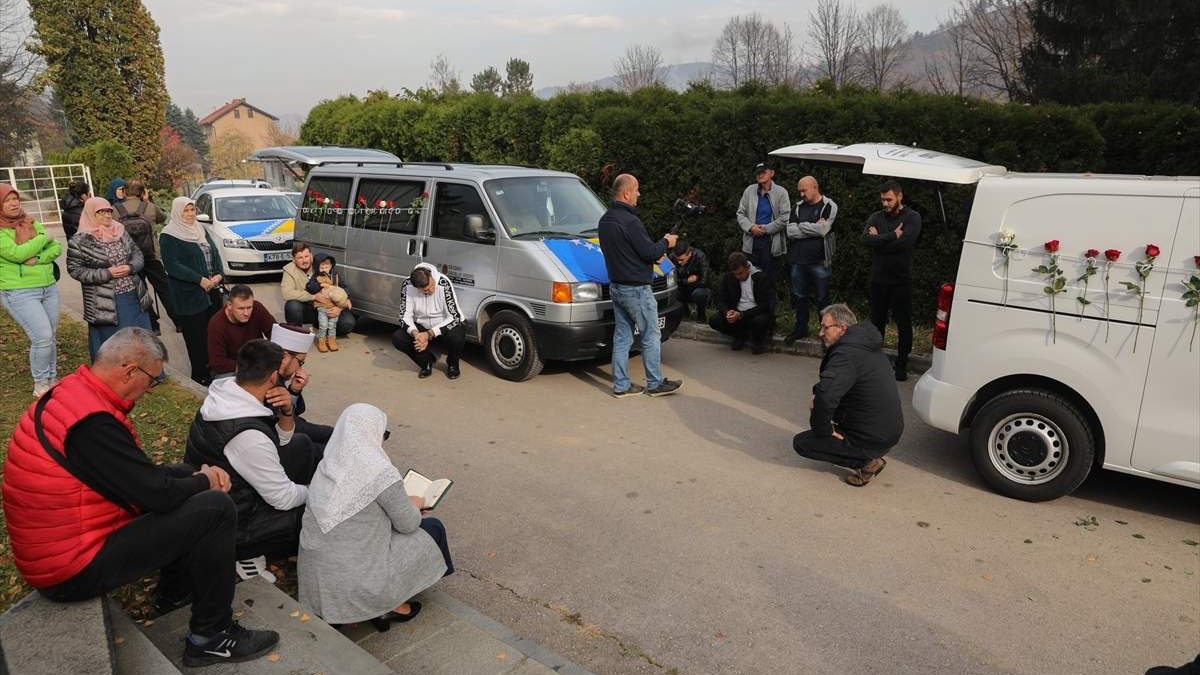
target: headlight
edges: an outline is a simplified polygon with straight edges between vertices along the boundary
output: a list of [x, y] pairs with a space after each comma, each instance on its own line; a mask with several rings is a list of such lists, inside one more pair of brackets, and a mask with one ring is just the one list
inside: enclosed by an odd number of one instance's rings
[[588, 302], [600, 300], [601, 295], [600, 285], [594, 282], [553, 282], [551, 296], [552, 302], [563, 304], [578, 302]]
[[253, 248], [247, 240], [240, 238], [223, 238], [222, 243], [223, 247], [231, 249], [248, 249]]
[[573, 298], [575, 302], [583, 302], [598, 301], [601, 296], [601, 289], [599, 284], [592, 282], [582, 282], [574, 285], [573, 294]]
[[668, 289], [676, 288], [677, 282], [676, 275], [673, 270], [666, 274], [667, 280], [666, 284]]

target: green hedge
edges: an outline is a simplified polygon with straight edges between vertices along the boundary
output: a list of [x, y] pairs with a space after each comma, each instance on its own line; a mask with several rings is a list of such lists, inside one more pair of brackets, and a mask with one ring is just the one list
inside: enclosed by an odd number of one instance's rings
[[[523, 164], [570, 171], [580, 176], [603, 196], [616, 173], [631, 172], [642, 181], [640, 211], [652, 232], [663, 232], [675, 222], [669, 205], [695, 181], [713, 212], [685, 224], [684, 235], [707, 253], [719, 273], [725, 255], [741, 246], [734, 214], [742, 190], [752, 181], [751, 167], [773, 149], [800, 142], [888, 142], [923, 147], [1004, 165], [1013, 171], [1040, 171], [1199, 174], [1200, 158], [1184, 151], [1200, 133], [1200, 113], [1188, 106], [1119, 104], [1083, 107], [1009, 105], [907, 92], [883, 95], [850, 88], [834, 94], [821, 90], [750, 87], [731, 92], [696, 86], [683, 94], [655, 87], [628, 94], [609, 91], [566, 94], [545, 101], [530, 97], [500, 98], [486, 94], [456, 96], [429, 102], [403, 100], [374, 95], [364, 102], [350, 96], [324, 102], [311, 111], [301, 130], [301, 143], [371, 147], [390, 151], [407, 160]], [[860, 307], [865, 303], [869, 255], [858, 243], [862, 222], [877, 207], [879, 179], [846, 170], [784, 160], [776, 179], [794, 194], [798, 178], [811, 172], [841, 208], [832, 295]], [[925, 227], [916, 255], [914, 287], [915, 317], [926, 322], [932, 316], [938, 284], [954, 279], [973, 188], [957, 186], [944, 187], [940, 197], [933, 185], [908, 182], [905, 193], [924, 216]]]

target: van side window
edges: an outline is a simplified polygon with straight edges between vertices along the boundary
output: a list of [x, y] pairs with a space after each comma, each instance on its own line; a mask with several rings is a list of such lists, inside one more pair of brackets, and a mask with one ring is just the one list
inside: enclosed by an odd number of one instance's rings
[[476, 188], [470, 185], [450, 183], [439, 183], [436, 191], [433, 215], [432, 236], [440, 238], [456, 240], [475, 240], [465, 231], [467, 215], [478, 215], [483, 218], [485, 229], [490, 230], [492, 226], [486, 209]]
[[299, 212], [301, 220], [316, 223], [335, 225], [343, 225], [350, 202], [350, 194], [352, 179], [347, 177], [322, 177], [313, 177], [305, 191]]
[[422, 198], [425, 188], [425, 182], [409, 180], [360, 179], [353, 215], [352, 227], [395, 233], [416, 234], [421, 213], [427, 206], [427, 198]]

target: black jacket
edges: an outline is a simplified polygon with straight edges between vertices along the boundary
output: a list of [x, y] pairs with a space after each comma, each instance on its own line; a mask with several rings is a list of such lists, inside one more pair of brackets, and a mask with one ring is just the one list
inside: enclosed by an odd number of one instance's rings
[[307, 282], [305, 290], [309, 293], [315, 295], [321, 291], [322, 287], [317, 277], [321, 273], [319, 270], [321, 262], [327, 259], [331, 262], [331, 269], [329, 273], [332, 285], [340, 287], [344, 290], [348, 290], [346, 286], [343, 284], [336, 266], [336, 260], [332, 255], [320, 254], [314, 258], [311, 269], [311, 273]]
[[[905, 205], [895, 217], [881, 210], [874, 213], [868, 218], [862, 239], [863, 245], [872, 250], [872, 266], [871, 283], [882, 284], [906, 284], [911, 282], [912, 260], [915, 246], [921, 230], [922, 222], [920, 213]], [[903, 235], [897, 239], [894, 229], [903, 222]], [[872, 235], [867, 232], [871, 226], [875, 226], [878, 234]]]
[[74, 235], [78, 229], [80, 219], [83, 208], [83, 202], [72, 194], [68, 194], [60, 200], [60, 204], [62, 215], [62, 222], [68, 242]]
[[662, 239], [655, 241], [651, 240], [634, 207], [619, 201], [614, 201], [600, 219], [598, 225], [599, 238], [610, 282], [629, 285], [650, 285], [653, 279], [653, 264], [665, 254], [667, 247], [666, 241]]
[[[765, 309], [774, 315], [777, 302], [777, 294], [773, 283], [765, 272], [755, 269], [751, 276], [755, 298], [756, 306]], [[732, 273], [727, 273], [722, 280], [717, 301], [718, 310], [722, 315], [729, 310], [736, 309], [741, 297], [741, 288], [740, 283]]]
[[[702, 288], [706, 285], [707, 259], [703, 251], [693, 248], [691, 257], [686, 264], [682, 265], [672, 259], [675, 265], [676, 279], [679, 287], [684, 289], [691, 288]], [[695, 274], [698, 278], [694, 284], [688, 284], [687, 278]]]
[[810, 416], [810, 428], [819, 437], [832, 436], [832, 422], [851, 445], [871, 451], [887, 450], [897, 444], [902, 434], [904, 425], [900, 401], [894, 378], [894, 370], [882, 350], [883, 340], [877, 329], [872, 324], [857, 324], [849, 328], [842, 337], [827, 350], [820, 367], [820, 380], [813, 386], [814, 401]]

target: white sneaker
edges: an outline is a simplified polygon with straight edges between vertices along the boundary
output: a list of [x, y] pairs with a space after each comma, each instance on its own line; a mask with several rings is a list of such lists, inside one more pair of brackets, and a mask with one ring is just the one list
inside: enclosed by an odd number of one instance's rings
[[239, 577], [243, 580], [245, 580], [258, 576], [271, 583], [275, 583], [276, 579], [275, 575], [267, 569], [265, 556], [260, 556], [255, 558], [236, 561], [235, 565], [235, 569]]
[[53, 382], [35, 382], [33, 389], [33, 394], [34, 398], [39, 398], [47, 392], [52, 386]]

